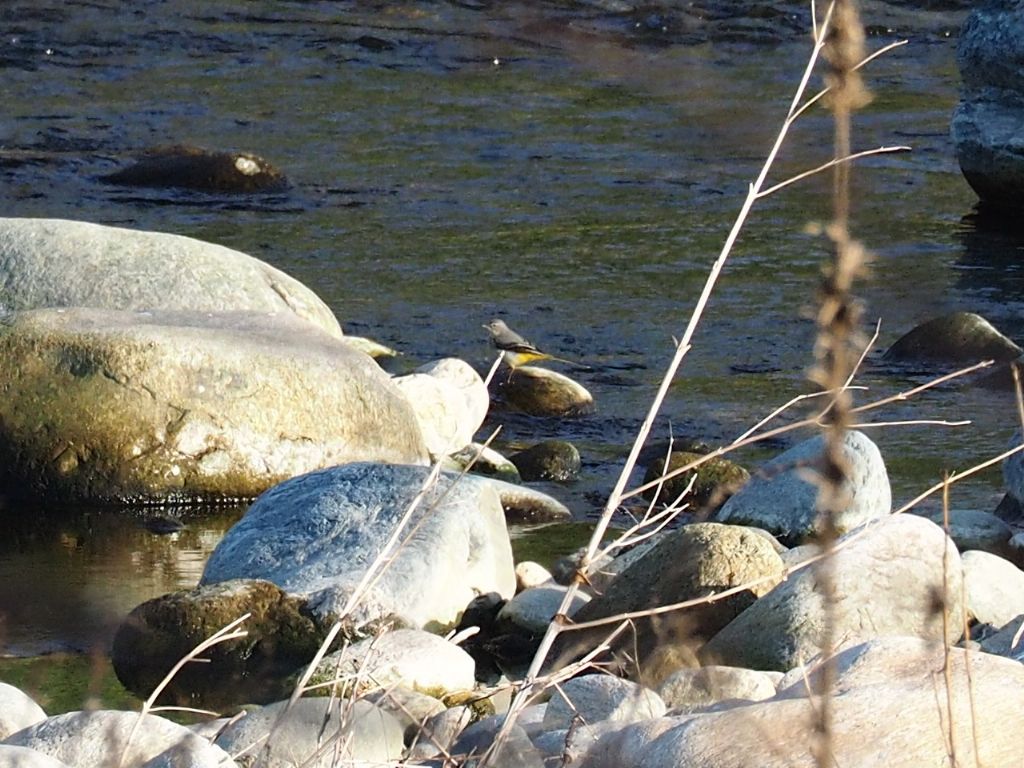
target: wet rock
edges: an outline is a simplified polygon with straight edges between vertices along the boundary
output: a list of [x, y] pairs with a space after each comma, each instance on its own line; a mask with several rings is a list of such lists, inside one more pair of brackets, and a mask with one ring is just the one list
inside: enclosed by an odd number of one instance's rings
[[512, 455], [510, 459], [518, 470], [524, 481], [541, 481], [568, 482], [578, 478], [581, 467], [580, 453], [572, 443], [560, 440], [547, 440]]
[[73, 712], [52, 717], [8, 737], [5, 744], [30, 748], [73, 766], [88, 766], [98, 768], [170, 768], [187, 765], [191, 768], [232, 768], [237, 764], [220, 748], [195, 735], [187, 728], [154, 715], [145, 715], [135, 712], [97, 711]]
[[[568, 588], [560, 585], [550, 584], [536, 587], [522, 591], [506, 603], [498, 613], [497, 622], [508, 631], [538, 636], [543, 634], [560, 607]], [[582, 592], [577, 591], [567, 612], [568, 617], [574, 616], [582, 606], [589, 602], [590, 597]]]
[[568, 521], [572, 519], [572, 514], [567, 507], [549, 495], [534, 489], [498, 480], [488, 481], [498, 494], [508, 523], [513, 524], [533, 524]]
[[963, 365], [990, 359], [999, 362], [1014, 360], [1024, 352], [1020, 347], [1000, 332], [983, 317], [972, 312], [955, 312], [922, 323], [896, 341], [885, 353], [885, 359], [901, 362], [933, 362]]
[[[747, 470], [724, 458], [718, 457], [706, 461], [694, 469], [682, 473], [667, 480], [659, 487], [653, 487], [644, 493], [645, 498], [654, 499], [665, 505], [673, 503], [693, 484], [689, 494], [683, 501], [692, 507], [711, 511], [719, 509], [725, 501], [744, 485], [750, 476]], [[664, 456], [649, 463], [643, 481], [645, 485], [666, 474], [700, 459], [701, 454], [687, 451], [673, 451], [666, 462]]]
[[451, 455], [458, 468], [467, 469], [473, 473], [497, 478], [515, 484], [521, 483], [521, 478], [517, 468], [513, 463], [496, 451], [479, 443], [471, 442], [462, 449]]
[[665, 713], [665, 704], [656, 693], [637, 684], [606, 674], [590, 674], [563, 682], [558, 693], [552, 696], [544, 713], [543, 728], [548, 731], [569, 728], [575, 717], [580, 717], [585, 724], [609, 721], [632, 722], [659, 717]]
[[1024, 86], [1020, 83], [1019, 64], [1024, 54], [1024, 11], [1015, 3], [991, 3], [975, 9], [966, 19], [960, 34], [957, 50], [957, 60], [962, 82], [960, 100], [951, 120], [951, 133], [960, 166], [965, 178], [986, 206], [1020, 211], [1024, 184], [1024, 158], [1021, 153], [1019, 127], [1024, 119]]
[[395, 687], [404, 687], [440, 698], [452, 692], [470, 690], [474, 685], [474, 661], [464, 650], [441, 637], [421, 630], [395, 629], [373, 638], [367, 638], [325, 657], [318, 666], [310, 680], [310, 686], [338, 681], [341, 690], [348, 694]]
[[595, 407], [593, 397], [584, 387], [567, 376], [548, 369], [532, 366], [521, 366], [506, 374], [499, 372], [494, 381], [498, 397], [511, 408], [533, 416], [550, 417], [574, 417], [592, 413]]
[[[1008, 495], [1017, 502], [1018, 509], [1024, 502], [1024, 450], [1008, 456], [1003, 462], [1002, 467], [1003, 476]], [[1017, 430], [1011, 438], [1008, 448], [1014, 448], [1021, 445], [1022, 440], [1021, 431]]]
[[101, 502], [147, 499], [213, 500], [252, 497], [280, 481], [317, 468], [357, 460], [425, 462], [426, 454], [415, 416], [406, 399], [372, 360], [297, 319], [248, 313], [122, 312], [82, 308], [18, 311], [0, 326], [0, 477], [12, 491], [48, 499]]
[[331, 768], [338, 765], [386, 765], [399, 760], [404, 749], [403, 728], [394, 716], [366, 701], [352, 701], [324, 696], [276, 702], [247, 715], [228, 727], [216, 740], [216, 745], [228, 753], [259, 756], [258, 764], [266, 768], [294, 768], [301, 765], [310, 768]]
[[984, 652], [1020, 661], [1024, 656], [1024, 645], [1018, 637], [1018, 633], [1024, 623], [1024, 614], [1015, 617], [1001, 626], [995, 631], [981, 638], [979, 645]]
[[293, 316], [311, 323], [333, 337], [342, 337], [342, 330], [330, 309], [305, 285], [270, 265], [241, 252], [195, 239], [166, 233], [134, 230], [60, 219], [0, 218], [0, 306], [13, 311], [51, 307], [90, 307], [114, 310], [165, 310], [195, 312], [251, 312], [286, 318]]
[[[1009, 543], [1012, 533], [1010, 526], [993, 514], [977, 510], [955, 509], [949, 511], [948, 522], [948, 533], [960, 551], [979, 550], [1010, 559], [1013, 553]], [[941, 527], [945, 524], [942, 510], [937, 510], [925, 516]]]
[[[959, 759], [982, 765], [1017, 765], [1024, 755], [1018, 735], [1024, 724], [1024, 668], [1016, 662], [983, 653], [956, 651], [948, 656], [952, 689], [948, 695], [934, 675], [947, 663], [942, 645], [894, 636], [844, 650], [838, 657], [839, 675], [831, 700], [833, 729], [828, 751], [837, 766], [907, 768], [948, 763], [950, 738], [956, 746]], [[598, 742], [579, 764], [585, 768], [610, 768], [627, 764], [656, 768], [712, 765], [718, 768], [812, 768], [818, 764], [811, 748], [816, 736], [818, 704], [808, 699], [803, 680], [797, 680], [789, 691], [771, 699], [723, 711], [663, 719], [652, 731], [650, 724], [638, 724]], [[817, 689], [819, 676], [811, 672], [812, 691]], [[913, 728], [893, 728], [895, 722], [915, 724]]]
[[[430, 471], [425, 467], [356, 463], [322, 470], [288, 480], [262, 495], [223, 539], [207, 563], [201, 582], [207, 584], [238, 578], [266, 578], [291, 593], [306, 596], [318, 617], [338, 616], [370, 564], [379, 556], [402, 517], [427, 483]], [[405, 538], [367, 594], [347, 616], [354, 626], [391, 616], [412, 627], [452, 625], [473, 596], [493, 591], [510, 598], [515, 587], [511, 547], [495, 480], [442, 472], [408, 519]]]
[[174, 146], [153, 149], [128, 168], [100, 177], [101, 181], [124, 186], [160, 188], [183, 188], [206, 192], [235, 193], [282, 192], [290, 187], [287, 178], [263, 158], [253, 154], [241, 152], [221, 152], [186, 146]]
[[657, 686], [657, 691], [670, 709], [676, 714], [682, 714], [699, 711], [721, 702], [740, 701], [758, 701], [774, 697], [777, 688], [765, 673], [742, 668], [711, 665], [695, 669], [681, 669], [671, 675]]
[[[937, 525], [921, 517], [901, 515], [876, 521], [840, 539], [840, 549], [832, 556], [831, 569], [835, 592], [843, 597], [832, 605], [832, 635], [852, 643], [886, 635], [908, 635], [940, 643], [943, 638], [943, 604], [948, 612], [953, 639], [959, 636], [963, 626], [962, 575], [958, 566], [959, 556], [955, 546]], [[756, 669], [785, 671], [814, 656], [824, 643], [826, 615], [824, 600], [815, 570], [807, 567], [795, 573], [740, 614], [702, 648], [699, 655], [707, 663], [717, 663]]]
[[268, 702], [290, 694], [292, 685], [287, 676], [313, 657], [329, 630], [309, 613], [304, 600], [288, 595], [270, 582], [238, 580], [173, 593], [149, 600], [136, 607], [118, 628], [110, 655], [115, 673], [126, 688], [142, 698], [147, 697], [172, 667], [204, 640], [245, 614], [251, 614], [242, 627], [248, 636], [218, 644], [204, 654], [210, 663], [186, 665], [174, 678], [160, 700], [191, 704], [200, 699], [210, 706], [233, 705], [241, 701]]
[[[817, 533], [817, 509], [818, 487], [809, 477], [809, 473], [820, 466], [825, 445], [824, 436], [818, 435], [796, 445], [763, 465], [743, 488], [730, 498], [712, 518], [718, 522], [759, 527], [769, 531], [789, 547]], [[891, 514], [891, 491], [885, 466], [877, 446], [861, 432], [849, 431], [844, 435], [843, 450], [849, 469], [849, 475], [843, 486], [849, 501], [834, 520], [839, 533], [848, 531], [869, 520]]]
[[968, 616], [981, 623], [1001, 627], [1024, 612], [1024, 573], [1007, 560], [987, 552], [973, 550], [962, 553], [962, 561]]
[[436, 459], [452, 453], [468, 445], [486, 416], [489, 405], [489, 397], [483, 381], [473, 368], [463, 361], [455, 358], [448, 358], [417, 368], [413, 374], [394, 378], [393, 381], [408, 399], [415, 412], [429, 452]]
[[31, 697], [12, 685], [0, 681], [0, 742], [11, 734], [42, 721], [46, 719], [46, 713]]
[[[783, 576], [782, 561], [767, 540], [742, 527], [708, 523], [687, 525], [667, 535], [607, 585], [601, 593], [576, 613], [574, 620], [583, 622], [627, 612], [639, 611], [708, 596], [739, 585], [756, 582], [750, 589], [720, 600], [661, 615], [634, 621], [635, 626], [615, 643], [615, 652], [638, 660], [642, 671], [655, 662], [655, 649], [677, 648], [680, 655], [692, 657], [692, 651], [732, 620], [758, 596], [767, 593]], [[551, 659], [578, 657], [605, 638], [607, 628], [568, 632], [561, 636]]]

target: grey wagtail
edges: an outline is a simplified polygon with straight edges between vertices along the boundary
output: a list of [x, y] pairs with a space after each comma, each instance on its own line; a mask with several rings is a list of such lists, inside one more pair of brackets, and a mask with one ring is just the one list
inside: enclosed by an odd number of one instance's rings
[[495, 319], [483, 326], [490, 332], [493, 345], [498, 349], [502, 351], [504, 360], [511, 369], [536, 361], [545, 360], [554, 360], [579, 367], [579, 363], [542, 352], [533, 344], [507, 326], [505, 322], [499, 319]]

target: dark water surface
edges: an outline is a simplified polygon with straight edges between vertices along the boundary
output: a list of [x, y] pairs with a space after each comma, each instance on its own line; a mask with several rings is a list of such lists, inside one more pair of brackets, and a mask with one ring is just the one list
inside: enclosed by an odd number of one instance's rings
[[[545, 349], [595, 366], [594, 372], [574, 374], [595, 394], [599, 411], [582, 421], [552, 422], [498, 415], [503, 448], [557, 436], [576, 442], [585, 460], [581, 482], [555, 491], [582, 519], [594, 514], [612, 482], [743, 198], [778, 128], [808, 53], [808, 9], [800, 3], [667, 3], [661, 11], [623, 12], [623, 2], [141, 2], [35, 0], [0, 6], [3, 119], [0, 125], [0, 208], [4, 215], [72, 218], [190, 235], [247, 251], [289, 272], [321, 294], [348, 330], [402, 350], [395, 371], [454, 354], [485, 370], [492, 358], [481, 323], [499, 315]], [[904, 36], [911, 42], [870, 65], [866, 73], [876, 101], [857, 119], [855, 145], [910, 144], [914, 152], [869, 160], [858, 166], [854, 228], [877, 257], [860, 290], [870, 324], [881, 318], [880, 349], [921, 320], [955, 309], [978, 310], [1019, 341], [1024, 338], [1019, 238], [984, 234], [969, 217], [975, 199], [959, 174], [947, 131], [957, 92], [955, 41], [963, 10], [912, 10], [875, 1], [864, 9], [873, 49]], [[782, 402], [804, 391], [813, 335], [809, 312], [826, 245], [806, 225], [828, 216], [826, 179], [800, 184], [758, 205], [723, 277], [655, 431], [719, 442], [733, 438]], [[130, 608], [149, 596], [195, 584], [205, 558], [239, 511], [189, 516], [184, 532], [158, 537], [138, 525], [139, 513], [17, 508], [0, 545], [0, 644], [17, 653], [90, 645]], [[904, 427], [872, 430], [889, 464], [897, 503], [950, 470], [1001, 451], [1013, 429], [1009, 400], [976, 389], [947, 388], [879, 414], [878, 419], [971, 418], [970, 428]], [[128, 165], [132, 152], [177, 143], [256, 152], [284, 170], [295, 186], [286, 194], [240, 198], [112, 187], [96, 178]], [[832, 141], [828, 117], [813, 111], [799, 123], [773, 177], [777, 180], [827, 159]], [[953, 505], [991, 510], [1000, 496], [999, 472], [990, 472], [955, 489]], [[923, 379], [870, 365], [864, 377], [873, 395], [889, 394]], [[738, 456], [753, 463], [796, 437]]]

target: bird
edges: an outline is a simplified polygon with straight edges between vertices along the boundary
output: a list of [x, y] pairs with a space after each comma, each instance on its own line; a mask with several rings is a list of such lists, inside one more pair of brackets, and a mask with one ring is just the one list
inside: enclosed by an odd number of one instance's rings
[[578, 363], [540, 351], [536, 346], [514, 331], [501, 319], [494, 319], [482, 326], [489, 331], [493, 345], [503, 353], [503, 357], [508, 366], [513, 370], [531, 362], [543, 360], [553, 360], [579, 366]]

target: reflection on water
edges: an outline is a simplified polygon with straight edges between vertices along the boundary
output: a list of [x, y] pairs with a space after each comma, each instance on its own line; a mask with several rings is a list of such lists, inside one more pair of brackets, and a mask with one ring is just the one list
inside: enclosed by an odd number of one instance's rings
[[245, 512], [242, 506], [199, 516], [187, 513], [181, 517], [186, 527], [168, 535], [157, 535], [144, 528], [144, 514], [130, 510], [85, 510], [29, 509], [19, 506], [17, 510], [0, 510], [0, 524], [4, 532], [0, 539], [0, 654], [24, 655], [50, 651], [106, 649], [119, 621], [140, 602], [170, 591], [195, 587], [207, 559], [226, 529]]
[[[774, 136], [808, 53], [806, 2], [713, 0], [634, 7], [620, 2], [274, 2], [255, 0], [129, 4], [107, 0], [15, 0], [0, 7], [5, 120], [0, 138], [0, 208], [6, 215], [64, 217], [180, 233], [239, 248], [291, 273], [321, 294], [347, 329], [401, 350], [396, 370], [452, 354], [486, 370], [493, 358], [481, 323], [499, 315], [543, 348], [594, 367], [578, 376], [596, 397], [598, 413], [576, 422], [550, 422], [493, 414], [487, 428], [503, 424], [497, 448], [556, 437], [577, 443], [585, 466], [579, 483], [555, 490], [581, 519], [592, 515], [612, 483], [742, 199]], [[975, 201], [954, 160], [947, 124], [956, 99], [955, 34], [966, 10], [956, 0], [926, 9], [874, 1], [865, 4], [872, 48], [905, 36], [912, 42], [874, 62], [865, 71], [876, 100], [855, 122], [856, 148], [909, 142], [915, 151], [868, 160], [857, 167], [854, 228], [876, 255], [872, 271], [859, 285], [869, 323], [880, 317], [882, 349], [920, 321], [952, 309], [970, 309], [1011, 325], [1024, 315], [1014, 266], [960, 224]], [[686, 435], [714, 444], [737, 436], [781, 403], [804, 391], [814, 333], [808, 312], [828, 246], [806, 226], [829, 215], [824, 179], [796, 185], [759, 203], [741, 238], [655, 429], [655, 439]], [[11, 537], [0, 537], [0, 612], [5, 613], [4, 642], [13, 649], [91, 645], [136, 602], [171, 589], [190, 587], [231, 515], [193, 518], [179, 534], [157, 537], [135, 523], [135, 513], [17, 509], [9, 511]], [[972, 418], [969, 430], [916, 427], [872, 431], [887, 459], [897, 500], [1000, 449], [1013, 429], [1002, 402], [985, 393], [948, 387], [878, 414], [878, 419]], [[294, 185], [287, 194], [245, 199], [114, 187], [97, 181], [148, 147], [181, 143], [258, 153], [283, 170]], [[797, 126], [772, 178], [778, 181], [826, 159], [832, 143], [827, 116], [811, 110]], [[991, 509], [1000, 487], [996, 472], [956, 488], [954, 504]], [[919, 383], [869, 366], [864, 379], [878, 397]], [[751, 450], [737, 458], [756, 462], [765, 453]]]

